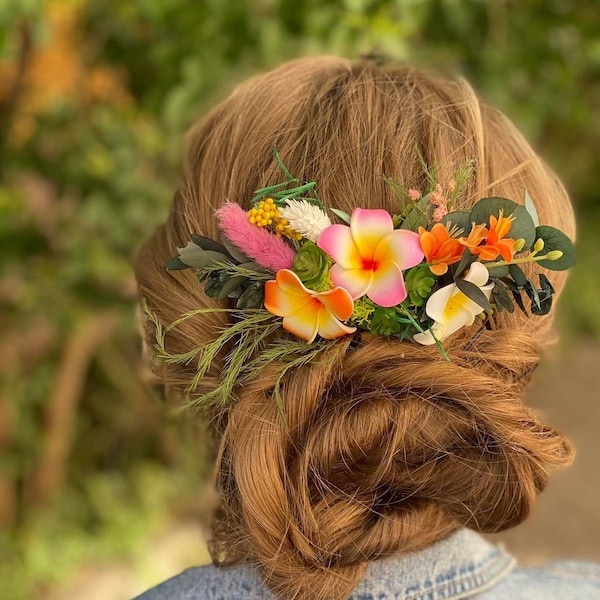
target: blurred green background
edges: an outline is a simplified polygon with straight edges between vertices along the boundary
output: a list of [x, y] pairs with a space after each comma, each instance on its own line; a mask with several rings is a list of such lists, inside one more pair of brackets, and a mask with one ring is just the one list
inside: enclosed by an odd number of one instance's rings
[[208, 465], [202, 423], [182, 418], [161, 400], [142, 365], [134, 315], [135, 285], [130, 264], [135, 249], [165, 216], [176, 184], [184, 132], [203, 111], [228, 93], [236, 82], [288, 59], [306, 54], [333, 53], [353, 57], [375, 50], [400, 60], [466, 76], [484, 97], [505, 110], [568, 184], [580, 221], [579, 262], [563, 299], [561, 328], [571, 354], [597, 348], [600, 337], [600, 278], [597, 267], [600, 188], [594, 179], [600, 171], [599, 135], [600, 131], [600, 4], [593, 0], [219, 0], [1, 0], [0, 5], [0, 447], [0, 596], [9, 600], [63, 598], [75, 584], [112, 573], [122, 598], [176, 571], [162, 571], [147, 559], [148, 548], [176, 543], [164, 536], [187, 523], [180, 547], [190, 548], [190, 565], [204, 559], [190, 540], [204, 509], [202, 480]]

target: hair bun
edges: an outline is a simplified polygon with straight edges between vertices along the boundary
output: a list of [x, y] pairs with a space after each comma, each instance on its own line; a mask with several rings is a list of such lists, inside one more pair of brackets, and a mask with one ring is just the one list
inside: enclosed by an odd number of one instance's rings
[[432, 349], [365, 335], [358, 348], [350, 349], [348, 339], [335, 344], [326, 358], [289, 374], [281, 386], [287, 425], [270, 393], [278, 367], [272, 364], [260, 379], [240, 390], [240, 402], [232, 409], [225, 437], [220, 484], [227, 487], [226, 502], [235, 488], [236, 505], [224, 513], [238, 531], [246, 531], [247, 551], [262, 567], [273, 588], [289, 585], [301, 572], [357, 568], [369, 560], [394, 553], [418, 550], [463, 525], [486, 533], [514, 526], [526, 517], [537, 494], [544, 488], [550, 467], [568, 462], [572, 451], [563, 436], [540, 425], [521, 401], [522, 374], [538, 361], [537, 346], [525, 335], [484, 330], [462, 350], [456, 342], [450, 350], [452, 362], [446, 362]]

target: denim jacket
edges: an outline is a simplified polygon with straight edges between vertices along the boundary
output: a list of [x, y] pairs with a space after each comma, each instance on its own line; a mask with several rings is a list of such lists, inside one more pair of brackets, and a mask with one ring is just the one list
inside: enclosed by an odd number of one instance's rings
[[[525, 568], [517, 566], [514, 558], [502, 549], [491, 544], [473, 531], [460, 530], [449, 537], [419, 552], [376, 561], [369, 564], [365, 575], [351, 596], [351, 600], [591, 600], [600, 600], [600, 565], [566, 561], [557, 562], [534, 568]], [[274, 597], [262, 582], [256, 570], [250, 564], [229, 568], [219, 568], [208, 566], [189, 569], [139, 596], [135, 600], [274, 600]]]

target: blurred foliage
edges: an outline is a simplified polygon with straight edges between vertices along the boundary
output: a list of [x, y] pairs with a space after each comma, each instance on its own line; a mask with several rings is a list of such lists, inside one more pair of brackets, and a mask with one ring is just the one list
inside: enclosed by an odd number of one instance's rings
[[205, 108], [220, 98], [239, 80], [297, 55], [335, 53], [352, 57], [371, 51], [464, 75], [490, 100], [512, 117], [563, 176], [573, 194], [581, 219], [580, 265], [565, 296], [569, 330], [599, 336], [600, 320], [595, 310], [600, 284], [592, 260], [599, 221], [597, 174], [599, 163], [600, 43], [596, 30], [600, 17], [600, 4], [575, 0], [205, 0], [53, 0], [4, 0], [0, 5], [0, 325], [0, 450], [3, 454], [0, 475], [0, 549], [9, 557], [1, 560], [0, 580], [15, 600], [52, 588], [85, 561], [121, 557], [131, 552], [153, 531], [158, 514], [191, 509], [181, 498], [197, 498], [198, 475], [206, 461], [202, 453], [188, 451], [203, 434], [192, 420], [178, 419], [158, 397], [141, 367], [133, 313], [135, 289], [130, 265], [135, 248], [165, 216], [176, 181], [182, 134]]

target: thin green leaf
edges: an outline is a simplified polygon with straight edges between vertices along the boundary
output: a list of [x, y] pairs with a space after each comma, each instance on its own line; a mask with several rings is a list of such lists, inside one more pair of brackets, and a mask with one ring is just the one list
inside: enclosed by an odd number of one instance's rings
[[459, 278], [464, 272], [476, 259], [475, 255], [471, 254], [469, 250], [465, 248], [460, 261], [458, 263], [454, 271], [454, 279]]
[[464, 279], [457, 279], [455, 282], [460, 291], [464, 293], [465, 295], [479, 306], [485, 310], [492, 310], [488, 299], [478, 286]]
[[288, 178], [288, 180], [293, 181], [297, 181], [291, 174], [281, 159], [277, 148], [275, 146], [273, 150], [273, 155], [277, 163], [280, 168]]
[[525, 207], [529, 214], [536, 228], [540, 225], [539, 219], [535, 205], [528, 191], [526, 189], [524, 197]]
[[332, 208], [328, 209], [338, 217], [346, 223], [350, 225], [350, 221], [351, 215], [345, 212], [338, 209]]

